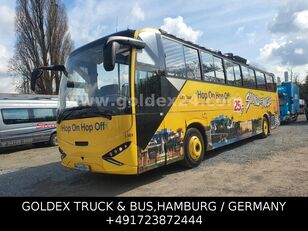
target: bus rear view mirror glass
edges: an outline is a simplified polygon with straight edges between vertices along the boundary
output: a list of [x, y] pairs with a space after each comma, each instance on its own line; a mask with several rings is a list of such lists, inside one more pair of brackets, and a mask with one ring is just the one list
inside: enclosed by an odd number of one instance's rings
[[103, 55], [104, 69], [107, 71], [112, 71], [114, 69], [115, 65], [116, 56], [117, 50], [118, 50], [120, 46], [119, 43], [114, 41], [115, 42], [111, 42], [107, 43], [105, 47], [104, 48]]
[[35, 88], [37, 79], [38, 79], [42, 76], [43, 72], [41, 69], [34, 69], [31, 74], [31, 90], [34, 91], [35, 91]]

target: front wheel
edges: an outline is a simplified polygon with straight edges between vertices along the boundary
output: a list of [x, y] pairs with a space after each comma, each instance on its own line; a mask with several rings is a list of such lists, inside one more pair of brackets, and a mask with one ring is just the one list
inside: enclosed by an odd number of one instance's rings
[[55, 133], [53, 133], [50, 138], [49, 143], [50, 146], [57, 146], [58, 145], [57, 138], [57, 134]]
[[205, 147], [203, 138], [199, 130], [195, 128], [189, 128], [186, 133], [185, 139], [184, 142], [184, 158], [183, 162], [185, 166], [189, 168], [193, 168], [197, 166], [202, 162], [204, 155], [205, 151]]
[[269, 125], [268, 121], [266, 117], [263, 117], [262, 128], [262, 130], [261, 137], [264, 138], [268, 137], [269, 133]]

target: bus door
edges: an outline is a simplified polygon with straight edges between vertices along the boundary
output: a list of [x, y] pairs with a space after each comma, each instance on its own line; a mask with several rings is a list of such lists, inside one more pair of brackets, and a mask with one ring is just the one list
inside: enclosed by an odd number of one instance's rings
[[145, 49], [137, 51], [135, 78], [136, 119], [137, 144], [138, 148], [138, 157], [139, 173], [149, 170], [162, 165], [166, 164], [165, 156], [164, 122], [163, 122], [165, 114], [164, 111], [164, 105], [161, 100], [162, 98], [162, 79], [164, 75], [164, 64], [162, 56], [162, 50], [160, 40], [160, 34], [156, 33], [153, 30], [139, 33], [139, 39], [142, 39], [146, 44]]

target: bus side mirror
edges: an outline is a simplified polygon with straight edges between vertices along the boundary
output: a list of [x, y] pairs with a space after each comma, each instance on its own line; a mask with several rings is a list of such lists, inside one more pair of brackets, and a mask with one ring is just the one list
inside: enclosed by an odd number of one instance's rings
[[142, 49], [145, 47], [145, 43], [142, 41], [138, 39], [131, 38], [122, 36], [112, 36], [110, 37], [109, 37], [104, 47], [103, 53], [103, 57], [104, 67], [106, 71], [111, 71], [114, 69], [117, 51], [119, 50], [120, 46], [120, 44], [125, 45], [136, 48], [137, 49]]
[[35, 91], [35, 88], [37, 79], [38, 79], [42, 76], [43, 72], [41, 69], [34, 69], [31, 74], [31, 81], [30, 79], [31, 89], [33, 91]]
[[32, 91], [35, 91], [35, 87], [37, 79], [38, 79], [42, 76], [43, 72], [43, 70], [52, 71], [57, 71], [62, 72], [67, 76], [68, 74], [64, 65], [52, 65], [50, 66], [43, 66], [33, 69], [32, 73], [31, 74], [31, 78], [30, 80], [31, 86], [30, 86]]
[[120, 45], [118, 42], [115, 41], [107, 43], [105, 47], [104, 48], [103, 55], [103, 59], [104, 67], [106, 71], [111, 71], [114, 69], [115, 65], [115, 63], [117, 51], [119, 49]]

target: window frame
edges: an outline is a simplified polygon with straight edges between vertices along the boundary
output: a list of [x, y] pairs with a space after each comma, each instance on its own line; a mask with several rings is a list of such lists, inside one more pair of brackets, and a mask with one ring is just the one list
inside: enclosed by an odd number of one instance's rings
[[[256, 80], [255, 70], [252, 68], [244, 65], [240, 65], [241, 70], [242, 82], [242, 87], [248, 89], [257, 89], [257, 85]], [[251, 84], [251, 86], [247, 86], [245, 85], [244, 87], [244, 79], [243, 68], [247, 69], [248, 72], [250, 77], [253, 77], [248, 79], [249, 80], [253, 79], [254, 83], [253, 87]], [[253, 74], [253, 76], [250, 75]]]
[[[161, 40], [166, 39], [181, 44], [183, 48], [183, 52], [186, 76], [184, 78], [188, 80], [199, 81], [216, 84], [220, 85], [224, 85], [248, 89], [265, 91], [269, 91], [267, 88], [267, 83], [266, 76], [267, 74], [273, 78], [274, 90], [277, 91], [277, 84], [275, 80], [275, 76], [245, 63], [238, 62], [222, 55], [222, 54], [214, 52], [203, 47], [198, 46], [193, 46], [188, 43], [188, 44], [184, 41], [178, 40], [174, 38], [164, 34], [161, 35]], [[215, 58], [221, 60], [222, 64], [222, 72], [224, 76], [224, 82], [214, 82], [207, 79], [206, 78], [203, 66], [203, 54], [210, 55], [213, 59], [213, 65], [215, 62]], [[196, 50], [197, 50], [199, 59], [199, 65], [201, 77], [200, 79], [195, 79], [187, 78], [186, 60], [185, 55], [184, 47], [190, 48]], [[228, 84], [227, 73], [225, 62], [230, 62], [234, 64], [233, 68], [234, 84]], [[264, 76], [265, 84], [265, 89], [258, 88], [258, 84], [256, 72], [260, 72]], [[249, 80], [253, 80], [253, 84], [249, 86], [244, 86], [244, 74], [243, 68], [247, 69], [250, 77]], [[234, 68], [235, 65], [239, 67], [240, 79], [237, 79]], [[210, 76], [208, 77], [217, 79], [221, 80], [223, 79], [217, 77], [216, 71], [214, 69], [214, 77]], [[183, 79], [183, 77], [175, 76], [169, 76], [171, 77]], [[165, 67], [167, 71], [166, 59], [165, 56]], [[165, 53], [164, 47], [162, 44], [164, 53]], [[240, 84], [236, 84], [238, 80]]]
[[[265, 77], [266, 81], [267, 91], [271, 92], [275, 92], [276, 90], [275, 89], [275, 85], [273, 76], [267, 73], [265, 73]], [[271, 83], [269, 84], [272, 84], [272, 89], [269, 89], [268, 85], [269, 83], [268, 82], [268, 78], [271, 79]]]
[[[211, 83], [218, 84], [226, 85], [226, 76], [224, 60], [223, 58], [209, 52], [203, 50], [199, 50], [200, 54], [200, 61], [202, 73], [202, 80], [205, 82]], [[206, 54], [211, 56], [213, 60], [213, 64], [215, 63], [214, 58], [219, 59], [221, 60], [222, 72], [224, 76], [224, 83], [219, 82], [215, 82], [211, 81], [205, 79], [205, 75], [203, 67], [203, 58], [202, 53]], [[217, 78], [217, 75], [215, 69], [214, 72], [214, 78], [217, 79], [222, 80], [222, 78]]]
[[[187, 76], [186, 63], [184, 51], [184, 46], [185, 44], [183, 43], [166, 36], [162, 35], [161, 38], [162, 47], [163, 51], [164, 59], [165, 68], [166, 76], [171, 77], [183, 79], [188, 79]], [[176, 76], [178, 75], [173, 76], [168, 74], [167, 58], [165, 57], [167, 57], [164, 44], [163, 41], [165, 39], [175, 43], [179, 45], [181, 45], [184, 65], [185, 67], [185, 75], [181, 76]]]
[[[31, 114], [29, 108], [2, 108], [1, 110], [2, 122], [6, 125], [22, 124], [25, 123], [32, 123], [30, 122], [31, 120]], [[4, 115], [4, 111], [6, 110], [26, 110], [28, 114], [28, 119], [22, 122], [15, 122], [17, 121], [10, 123], [8, 123], [7, 120], [9, 119], [5, 119]], [[10, 118], [9, 120], [11, 120]]]
[[[39, 122], [44, 122], [55, 121], [57, 120], [56, 109], [57, 108], [30, 108], [30, 121], [34, 123]], [[41, 109], [46, 109], [51, 110], [54, 118], [54, 120], [37, 120], [40, 118], [36, 118], [34, 112], [36, 110], [43, 110]]]
[[[188, 46], [184, 44], [183, 45], [183, 49], [184, 57], [186, 72], [186, 79], [193, 80], [200, 80], [198, 81], [202, 80], [201, 64], [200, 59], [199, 53], [199, 49], [197, 49], [193, 47]], [[185, 52], [185, 48], [190, 49], [196, 51], [197, 54], [198, 64], [199, 73], [200, 75], [198, 79], [194, 78], [188, 78], [187, 65]]]
[[[257, 87], [257, 90], [268, 91], [267, 86], [267, 84], [265, 74], [264, 72], [257, 70], [255, 70], [255, 75]], [[263, 77], [265, 89], [259, 88], [259, 84], [261, 87], [262, 85], [258, 83], [258, 81], [257, 72], [261, 74]]]
[[[2, 120], [3, 124], [7, 125], [20, 124], [25, 124], [34, 123], [45, 122], [56, 121], [56, 113], [56, 108], [50, 108], [52, 107], [44, 108], [37, 108], [33, 107], [35, 108], [2, 108], [1, 111]], [[10, 123], [7, 122], [5, 118], [3, 112], [6, 110], [26, 110], [28, 114], [28, 119], [23, 121], [17, 121]], [[55, 118], [54, 120], [44, 120], [40, 121], [35, 119], [34, 115], [34, 111], [35, 109], [39, 110], [40, 109], [48, 109], [52, 110], [54, 118]]]

